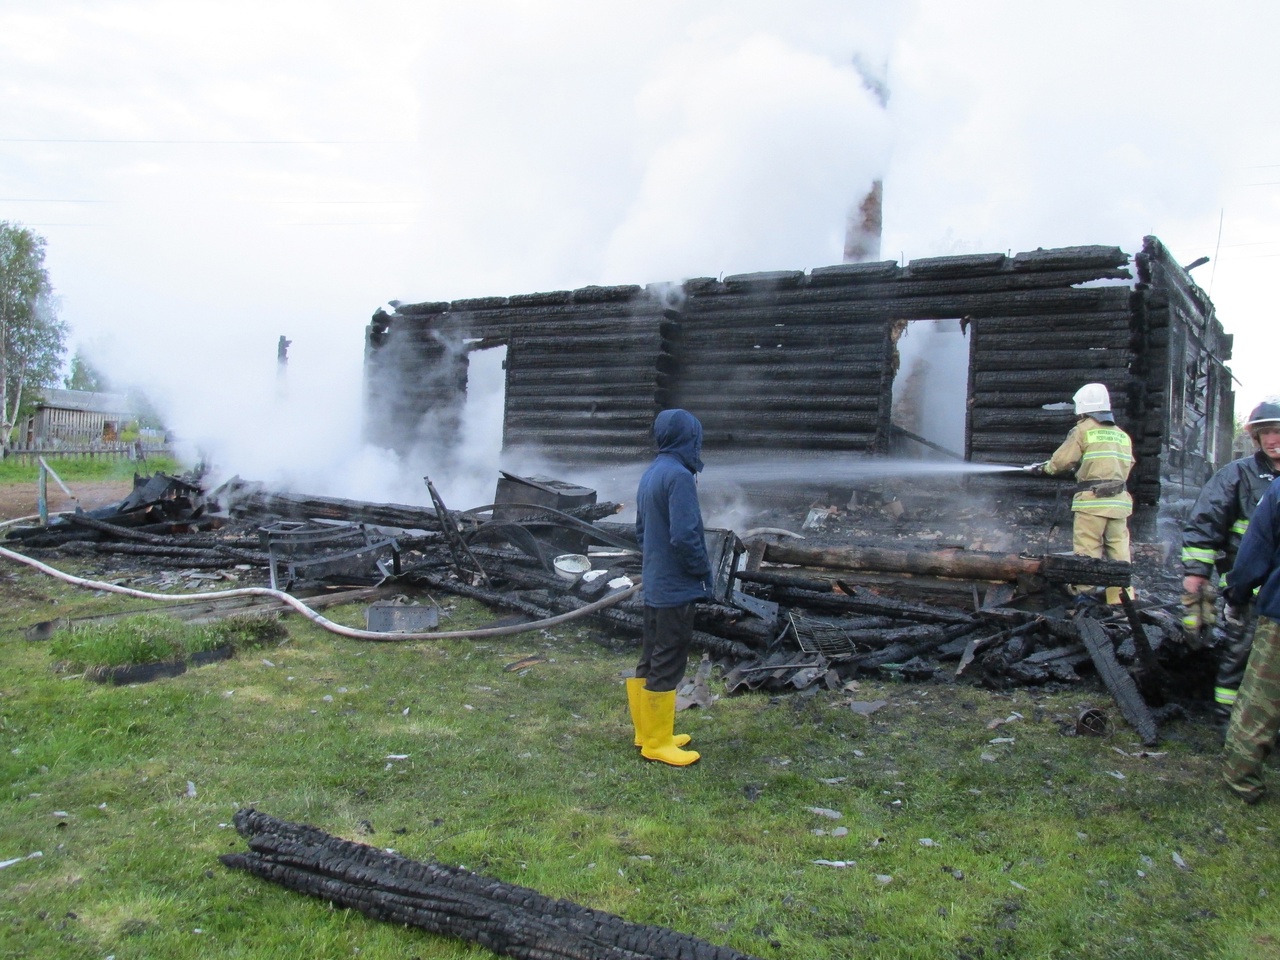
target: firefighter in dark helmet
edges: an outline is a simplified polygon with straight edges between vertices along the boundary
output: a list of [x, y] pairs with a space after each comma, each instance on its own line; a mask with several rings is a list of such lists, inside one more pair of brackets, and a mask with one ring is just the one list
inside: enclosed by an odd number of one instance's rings
[[1257, 448], [1252, 455], [1230, 462], [1215, 473], [1204, 486], [1183, 528], [1182, 541], [1184, 627], [1193, 643], [1211, 642], [1218, 652], [1214, 694], [1216, 719], [1223, 727], [1229, 721], [1251, 648], [1254, 616], [1251, 603], [1233, 609], [1232, 617], [1219, 616], [1218, 594], [1233, 563], [1255, 508], [1280, 472], [1280, 397], [1263, 401], [1251, 411], [1245, 425]]
[[[1131, 438], [1116, 425], [1107, 388], [1101, 383], [1089, 383], [1080, 388], [1072, 398], [1078, 422], [1050, 460], [1024, 468], [1035, 475], [1057, 475], [1075, 472], [1077, 488], [1072, 501], [1073, 521], [1073, 552], [1084, 556], [1129, 562], [1131, 558], [1128, 518], [1132, 513], [1133, 501], [1126, 484], [1134, 463]], [[1121, 603], [1120, 587], [1106, 587], [1105, 598], [1109, 604]], [[1078, 586], [1071, 589], [1078, 595], [1092, 595], [1093, 587]]]

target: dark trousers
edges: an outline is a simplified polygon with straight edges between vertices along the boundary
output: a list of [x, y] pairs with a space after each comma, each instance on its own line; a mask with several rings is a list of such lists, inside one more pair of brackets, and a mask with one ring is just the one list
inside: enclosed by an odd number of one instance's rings
[[1236, 692], [1241, 685], [1252, 646], [1257, 620], [1254, 604], [1250, 603], [1236, 611], [1238, 619], [1233, 623], [1226, 619], [1222, 604], [1220, 601], [1217, 622], [1214, 627], [1215, 640], [1218, 646], [1218, 660], [1215, 687], [1215, 699], [1224, 717], [1229, 715], [1236, 698]]
[[685, 675], [692, 636], [696, 603], [690, 602], [676, 607], [644, 607], [642, 654], [636, 669], [636, 676], [646, 680], [646, 688], [654, 693], [676, 690]]

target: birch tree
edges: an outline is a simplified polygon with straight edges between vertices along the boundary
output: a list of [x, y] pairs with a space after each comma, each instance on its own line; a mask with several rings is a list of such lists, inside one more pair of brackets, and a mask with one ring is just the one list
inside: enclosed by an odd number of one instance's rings
[[45, 239], [29, 229], [8, 221], [0, 221], [0, 447], [8, 448], [20, 412], [30, 403], [39, 388], [56, 384], [65, 351], [66, 325], [56, 317], [56, 305], [45, 266]]

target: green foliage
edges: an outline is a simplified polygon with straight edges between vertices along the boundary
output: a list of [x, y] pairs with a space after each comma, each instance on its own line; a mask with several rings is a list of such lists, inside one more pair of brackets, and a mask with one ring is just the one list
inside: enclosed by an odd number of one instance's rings
[[[178, 475], [187, 468], [171, 457], [151, 456], [142, 462], [118, 458], [59, 458], [55, 455], [44, 455], [45, 462], [69, 485], [76, 481], [129, 480], [136, 474], [147, 475], [158, 473]], [[40, 468], [38, 462], [24, 457], [21, 461], [14, 459], [0, 459], [0, 483], [33, 483], [37, 481]]]
[[55, 299], [45, 266], [45, 239], [29, 229], [8, 221], [0, 221], [0, 446], [10, 443], [12, 428], [31, 407], [40, 388], [55, 385], [62, 366], [67, 328], [57, 317]]
[[136, 427], [155, 429], [165, 429], [165, 424], [160, 413], [151, 400], [149, 395], [142, 388], [134, 386], [129, 388], [126, 394], [129, 401], [130, 408], [134, 413], [136, 418], [135, 423]]
[[95, 392], [103, 392], [109, 389], [108, 379], [91, 364], [78, 349], [71, 359], [69, 371], [65, 379], [64, 384], [67, 389]]
[[[858, 691], [777, 696], [748, 692], [677, 716], [704, 759], [683, 771], [644, 762], [632, 745], [621, 675], [634, 664], [634, 651], [607, 649], [592, 628], [566, 628], [494, 640], [372, 644], [344, 639], [290, 617], [288, 644], [131, 688], [60, 680], [43, 645], [22, 640], [22, 627], [58, 613], [127, 611], [142, 601], [99, 597], [13, 566], [0, 574], [0, 858], [42, 853], [0, 873], [0, 955], [70, 960], [113, 955], [195, 960], [314, 957], [459, 959], [494, 956], [482, 948], [363, 917], [223, 867], [216, 857], [246, 847], [228, 826], [237, 808], [251, 806], [419, 860], [439, 860], [641, 922], [663, 925], [769, 960], [844, 960], [848, 958], [1275, 958], [1280, 937], [1275, 800], [1249, 808], [1217, 786], [1220, 746], [1205, 722], [1173, 722], [1156, 751], [1142, 751], [1101, 689], [1090, 685], [1057, 694], [862, 680]], [[1103, 707], [1120, 727], [1110, 738], [1074, 737], [1074, 718], [1084, 705]], [[494, 613], [462, 600], [443, 609], [446, 630], [485, 623]], [[850, 699], [889, 703], [868, 718], [850, 710]], [[327, 611], [339, 623], [361, 624], [362, 607]]]
[[49, 646], [50, 654], [70, 669], [82, 671], [87, 668], [152, 663], [185, 658], [197, 653], [228, 647], [238, 650], [249, 650], [280, 642], [288, 633], [274, 618], [232, 618], [208, 624], [196, 625], [160, 615], [145, 615], [76, 626], [55, 636]]

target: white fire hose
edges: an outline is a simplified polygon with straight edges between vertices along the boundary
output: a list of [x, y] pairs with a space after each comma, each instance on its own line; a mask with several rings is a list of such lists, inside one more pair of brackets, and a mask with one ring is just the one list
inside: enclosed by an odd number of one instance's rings
[[[89, 580], [66, 573], [25, 555], [0, 547], [0, 557], [25, 565], [77, 587], [115, 593], [141, 599], [171, 602], [224, 599], [233, 597], [256, 596], [272, 597], [288, 605], [319, 626], [334, 633], [354, 639], [393, 642], [412, 640], [432, 640], [499, 637], [533, 631], [565, 623], [609, 607], [635, 594], [641, 587], [637, 584], [567, 613], [527, 623], [466, 630], [437, 632], [387, 633], [347, 627], [330, 620], [310, 608], [301, 600], [285, 592], [265, 587], [246, 587], [229, 590], [186, 594], [166, 594], [147, 592], [100, 581]], [[0, 522], [0, 529], [39, 518], [32, 516]]]

